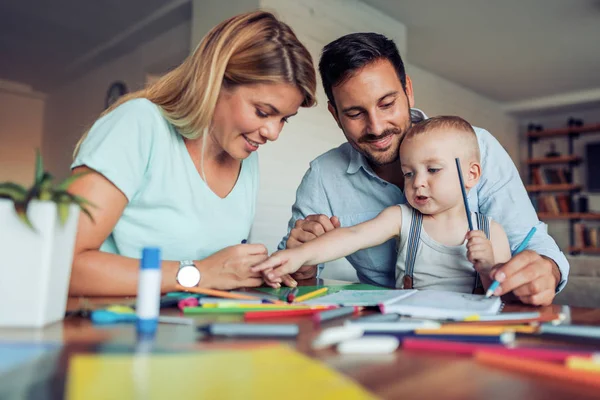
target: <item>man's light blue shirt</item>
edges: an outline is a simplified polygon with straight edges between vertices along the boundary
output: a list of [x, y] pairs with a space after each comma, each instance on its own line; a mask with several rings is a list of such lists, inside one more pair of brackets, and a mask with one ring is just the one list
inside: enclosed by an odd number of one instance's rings
[[[279, 245], [279, 249], [284, 249], [288, 236], [296, 221], [312, 214], [321, 214], [338, 217], [343, 227], [352, 226], [373, 218], [390, 205], [406, 203], [403, 191], [396, 186], [378, 177], [373, 171], [364, 157], [347, 142], [325, 153], [311, 162], [310, 166], [297, 190], [296, 201], [292, 208], [292, 216], [288, 225], [288, 232]], [[471, 211], [477, 211], [489, 216], [502, 225], [508, 237], [512, 252], [516, 249], [533, 226], [538, 229], [526, 248], [555, 261], [560, 270], [562, 277], [557, 290], [561, 290], [566, 284], [569, 271], [568, 261], [553, 239], [547, 232], [547, 225], [539, 221], [516, 167], [508, 154], [496, 139], [486, 130], [474, 127], [480, 148], [482, 169], [481, 179], [469, 193], [468, 200]], [[392, 239], [382, 245], [358, 251], [346, 258], [355, 269], [361, 282], [389, 287], [395, 287], [396, 240]], [[412, 108], [411, 115], [414, 123], [427, 118], [423, 112]]]

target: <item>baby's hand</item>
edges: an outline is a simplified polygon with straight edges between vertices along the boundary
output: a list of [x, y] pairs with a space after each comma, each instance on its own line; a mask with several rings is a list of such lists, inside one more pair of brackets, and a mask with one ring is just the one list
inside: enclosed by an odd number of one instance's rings
[[268, 284], [281, 282], [285, 277], [291, 279], [288, 274], [296, 272], [303, 264], [305, 262], [299, 258], [299, 251], [292, 249], [278, 251], [269, 257], [269, 258], [251, 268], [251, 272], [262, 272], [265, 280]]
[[287, 274], [281, 277], [277, 277], [274, 279], [269, 279], [268, 275], [272, 272], [272, 269], [267, 269], [269, 270], [262, 271], [262, 276], [265, 283], [269, 286], [276, 289], [280, 288], [282, 283], [287, 286], [292, 288], [297, 286], [298, 284], [294, 278]]
[[467, 241], [467, 257], [469, 261], [473, 263], [476, 270], [480, 273], [487, 271], [487, 272], [495, 265], [493, 249], [491, 241], [487, 239], [484, 232], [479, 230], [474, 230], [467, 233], [466, 237]]

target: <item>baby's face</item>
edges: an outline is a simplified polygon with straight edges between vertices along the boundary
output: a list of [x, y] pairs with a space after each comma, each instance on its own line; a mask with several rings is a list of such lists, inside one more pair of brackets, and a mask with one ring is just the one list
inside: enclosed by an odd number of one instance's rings
[[[400, 148], [400, 154], [401, 166], [405, 181], [404, 188], [406, 198], [410, 205], [424, 214], [437, 214], [460, 205], [462, 201], [462, 194], [455, 159], [465, 152], [460, 151], [460, 141], [452, 140], [454, 136], [450, 132], [439, 130], [415, 136], [403, 141]], [[466, 165], [461, 161], [461, 168], [465, 171]]]

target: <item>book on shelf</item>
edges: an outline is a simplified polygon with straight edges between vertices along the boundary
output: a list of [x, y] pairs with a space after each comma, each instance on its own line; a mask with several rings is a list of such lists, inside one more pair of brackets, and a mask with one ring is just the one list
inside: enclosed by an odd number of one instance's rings
[[538, 212], [542, 213], [557, 214], [571, 213], [570, 198], [568, 194], [562, 194], [560, 195], [542, 195], [538, 196], [537, 201], [534, 201], [534, 206]]
[[532, 169], [532, 184], [538, 185], [559, 184], [567, 184], [572, 183], [572, 178], [571, 174], [567, 169], [563, 168], [558, 169], [554, 168], [543, 168], [537, 167]]
[[600, 244], [598, 240], [599, 233], [598, 231], [598, 227], [588, 227], [581, 223], [574, 224], [575, 242], [575, 246], [579, 248], [598, 248]]

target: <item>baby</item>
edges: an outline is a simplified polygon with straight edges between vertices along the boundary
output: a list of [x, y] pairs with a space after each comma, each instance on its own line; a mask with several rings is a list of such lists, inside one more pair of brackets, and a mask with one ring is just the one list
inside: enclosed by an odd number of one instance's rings
[[489, 218], [477, 213], [470, 213], [474, 230], [470, 232], [455, 159], [459, 157], [463, 177], [464, 187], [467, 192], [477, 184], [481, 173], [480, 154], [476, 135], [470, 124], [463, 119], [455, 116], [440, 116], [425, 120], [412, 126], [406, 134], [400, 147], [400, 158], [404, 181], [404, 193], [408, 203], [385, 208], [376, 218], [354, 226], [338, 228], [296, 248], [283, 250], [275, 253], [268, 259], [252, 268], [253, 272], [266, 271], [267, 279], [273, 281], [286, 274], [296, 272], [302, 265], [313, 265], [337, 259], [363, 249], [379, 245], [392, 238], [398, 238], [398, 254], [396, 266], [396, 287], [405, 288], [447, 290], [467, 293], [487, 289], [492, 281], [489, 273], [494, 265], [508, 261], [511, 256], [507, 235], [499, 224]]

